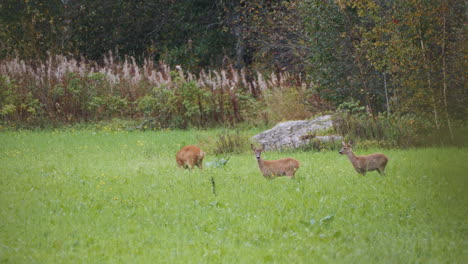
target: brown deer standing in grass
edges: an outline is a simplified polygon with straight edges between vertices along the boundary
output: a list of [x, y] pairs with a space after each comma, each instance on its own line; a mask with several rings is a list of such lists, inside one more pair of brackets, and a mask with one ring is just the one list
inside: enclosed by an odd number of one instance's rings
[[381, 153], [377, 153], [366, 155], [361, 156], [357, 156], [353, 153], [352, 148], [352, 142], [348, 143], [342, 142], [343, 147], [338, 153], [347, 155], [353, 166], [358, 173], [365, 175], [367, 171], [372, 171], [377, 170], [381, 175], [385, 175], [384, 171], [388, 161], [388, 157]]
[[270, 179], [280, 176], [287, 176], [292, 179], [295, 177], [295, 172], [300, 168], [300, 163], [296, 160], [292, 158], [286, 158], [275, 160], [268, 161], [261, 158], [261, 154], [264, 149], [264, 147], [262, 144], [262, 148], [255, 148], [253, 144], [251, 144], [251, 148], [255, 154], [260, 170], [265, 178]]
[[178, 166], [180, 167], [192, 169], [196, 166], [200, 168], [201, 169], [203, 169], [203, 160], [205, 156], [205, 152], [202, 150], [197, 146], [193, 145], [189, 145], [184, 147], [176, 153], [176, 161]]

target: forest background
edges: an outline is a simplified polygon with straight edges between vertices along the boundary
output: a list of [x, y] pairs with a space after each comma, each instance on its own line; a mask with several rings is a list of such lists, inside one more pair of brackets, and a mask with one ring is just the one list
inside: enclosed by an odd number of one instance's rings
[[235, 0], [138, 0], [71, 0], [29, 1], [6, 0], [0, 3], [0, 68], [0, 116], [3, 127], [44, 127], [111, 120], [131, 120], [146, 128], [201, 128], [223, 126], [227, 127], [270, 125], [282, 120], [303, 119], [329, 111], [334, 113], [335, 130], [343, 135], [372, 139], [393, 146], [414, 146], [428, 144], [459, 144], [465, 142], [467, 109], [467, 100], [465, 84], [466, 60], [465, 19], [465, 1], [457, 0], [440, 1], [430, 0], [325, 0], [321, 1], [301, 0], [279, 1], [255, 0], [251, 1]]

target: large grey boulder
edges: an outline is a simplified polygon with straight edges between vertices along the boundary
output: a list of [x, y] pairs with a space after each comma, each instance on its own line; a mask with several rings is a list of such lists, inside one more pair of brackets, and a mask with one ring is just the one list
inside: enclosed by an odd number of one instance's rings
[[342, 140], [342, 137], [337, 135], [319, 136], [309, 136], [321, 130], [326, 130], [332, 127], [332, 122], [331, 115], [325, 115], [311, 120], [289, 121], [280, 123], [271, 129], [263, 132], [252, 137], [253, 141], [263, 144], [266, 150], [277, 150], [300, 147], [306, 144], [313, 138], [317, 139], [324, 142]]

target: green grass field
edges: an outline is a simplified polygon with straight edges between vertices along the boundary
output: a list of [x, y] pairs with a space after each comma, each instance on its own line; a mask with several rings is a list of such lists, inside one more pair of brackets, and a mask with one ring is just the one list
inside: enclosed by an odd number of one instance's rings
[[[234, 155], [224, 168], [187, 171], [176, 167], [175, 154], [183, 145], [197, 143], [197, 138], [215, 135], [215, 131], [112, 132], [83, 130], [69, 131], [0, 132], [0, 263], [7, 263], [467, 263], [468, 202], [467, 191], [468, 152], [466, 148], [434, 148], [403, 150], [383, 150], [390, 158], [386, 177], [373, 172], [363, 176], [357, 174], [348, 159], [336, 152], [265, 152], [264, 159], [274, 159], [291, 156], [302, 163], [295, 180], [281, 178], [269, 181], [262, 177], [252, 153]], [[361, 150], [356, 147], [355, 154], [367, 154], [378, 150]], [[204, 161], [215, 159], [209, 152]]]

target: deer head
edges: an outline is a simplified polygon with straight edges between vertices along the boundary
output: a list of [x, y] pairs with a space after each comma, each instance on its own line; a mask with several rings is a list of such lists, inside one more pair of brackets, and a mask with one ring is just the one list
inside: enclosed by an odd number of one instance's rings
[[253, 144], [251, 144], [251, 148], [255, 155], [257, 159], [260, 159], [261, 157], [261, 153], [262, 153], [264, 149], [264, 147], [263, 143], [261, 148], [255, 148]]
[[342, 147], [340, 151], [338, 152], [341, 154], [349, 154], [347, 153], [352, 152], [352, 142], [351, 140], [348, 144], [343, 141], [342, 142]]

